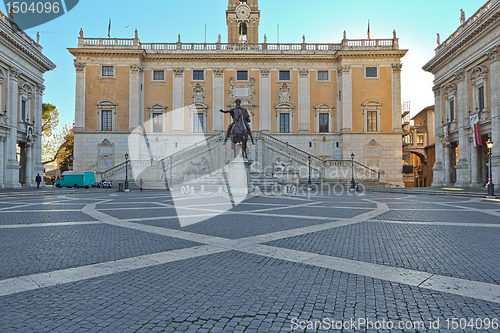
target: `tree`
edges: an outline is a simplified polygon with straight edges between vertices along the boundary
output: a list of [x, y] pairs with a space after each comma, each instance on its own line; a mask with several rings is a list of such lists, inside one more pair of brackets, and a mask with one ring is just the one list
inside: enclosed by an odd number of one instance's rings
[[45, 137], [51, 137], [53, 130], [58, 126], [59, 122], [59, 112], [54, 104], [47, 103], [42, 103], [42, 135]]
[[60, 172], [68, 171], [72, 166], [73, 162], [73, 158], [74, 136], [73, 129], [68, 126], [70, 125], [66, 125], [63, 129], [64, 141], [59, 148], [56, 154], [55, 158], [59, 166]]

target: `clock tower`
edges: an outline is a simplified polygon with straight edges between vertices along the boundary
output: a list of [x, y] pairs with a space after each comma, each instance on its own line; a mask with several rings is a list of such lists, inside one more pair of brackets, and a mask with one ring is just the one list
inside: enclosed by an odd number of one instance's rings
[[258, 30], [260, 18], [260, 12], [258, 9], [258, 0], [229, 0], [228, 9], [226, 12], [226, 16], [228, 28], [228, 43], [258, 43]]

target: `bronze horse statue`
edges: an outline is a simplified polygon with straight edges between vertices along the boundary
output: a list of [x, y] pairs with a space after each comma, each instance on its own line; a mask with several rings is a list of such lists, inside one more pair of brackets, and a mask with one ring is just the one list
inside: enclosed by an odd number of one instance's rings
[[234, 157], [237, 158], [236, 145], [238, 143], [242, 143], [242, 158], [248, 158], [247, 153], [247, 143], [249, 135], [247, 128], [244, 122], [244, 116], [242, 110], [238, 108], [234, 108], [234, 126], [230, 129], [229, 136], [231, 139], [231, 146], [234, 152]]

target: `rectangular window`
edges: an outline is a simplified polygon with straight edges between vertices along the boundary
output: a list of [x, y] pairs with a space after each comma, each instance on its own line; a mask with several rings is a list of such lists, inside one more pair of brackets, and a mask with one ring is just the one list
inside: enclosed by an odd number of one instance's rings
[[162, 113], [153, 113], [153, 132], [156, 133], [161, 133], [162, 131]]
[[450, 121], [453, 122], [455, 118], [454, 117], [454, 113], [455, 109], [454, 100], [452, 100], [452, 102], [451, 100], [449, 104], [450, 110]]
[[290, 71], [279, 71], [279, 80], [282, 81], [290, 81]]
[[377, 67], [366, 67], [366, 77], [369, 78], [377, 78]]
[[26, 121], [26, 101], [24, 100], [22, 100], [21, 107], [21, 117], [22, 121]]
[[193, 70], [193, 81], [203, 81], [204, 79], [204, 71], [202, 70]]
[[164, 70], [154, 70], [153, 73], [153, 80], [158, 81], [163, 81], [164, 79]]
[[378, 131], [377, 130], [377, 111], [368, 111], [367, 114], [367, 131], [372, 132]]
[[195, 113], [194, 116], [193, 132], [198, 133], [203, 133], [204, 126], [204, 114], [202, 113]]
[[327, 113], [320, 113], [319, 116], [319, 132], [321, 133], [325, 133], [329, 132], [329, 114]]
[[110, 77], [114, 76], [114, 67], [112, 66], [102, 66], [102, 76]]
[[102, 111], [101, 112], [101, 130], [104, 131], [112, 131], [112, 111], [110, 110], [104, 110]]
[[479, 89], [478, 87], [478, 98], [479, 110], [480, 112], [484, 111], [484, 105], [485, 107], [484, 100], [484, 87], [480, 87]]
[[248, 80], [248, 71], [237, 71], [237, 80], [241, 81], [245, 81]]
[[328, 81], [328, 71], [318, 71], [318, 81]]
[[424, 143], [424, 136], [422, 135], [417, 135], [417, 144], [419, 145], [423, 145]]
[[290, 114], [288, 113], [281, 113], [280, 116], [280, 133], [290, 133], [290, 123], [289, 125]]

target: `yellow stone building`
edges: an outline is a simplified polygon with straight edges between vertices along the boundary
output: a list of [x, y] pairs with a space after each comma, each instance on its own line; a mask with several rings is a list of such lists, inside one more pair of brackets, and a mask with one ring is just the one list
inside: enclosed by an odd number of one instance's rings
[[[408, 51], [400, 49], [395, 30], [392, 38], [379, 40], [372, 39], [356, 40], [347, 39], [345, 31], [342, 43], [309, 44], [305, 42], [297, 44], [272, 44], [258, 38], [260, 15], [258, 0], [229, 0], [226, 15], [228, 30], [228, 43], [189, 43], [182, 42], [180, 35], [177, 43], [142, 43], [136, 31], [132, 39], [87, 38], [81, 29], [77, 47], [68, 49], [75, 58], [76, 84], [74, 169], [103, 171], [120, 166], [128, 152], [133, 160], [158, 161], [191, 148], [197, 142], [220, 136], [230, 123], [230, 118], [218, 110], [233, 107], [238, 97], [251, 116], [251, 126], [258, 143], [250, 148], [250, 154], [256, 162], [255, 168], [263, 170], [281, 156], [294, 162], [297, 166], [306, 165], [310, 154], [320, 178], [328, 178], [327, 169], [350, 162], [352, 152], [359, 172], [380, 172], [382, 181], [402, 186], [401, 157], [401, 59]], [[132, 148], [130, 139], [132, 133], [144, 137], [147, 149]]]

